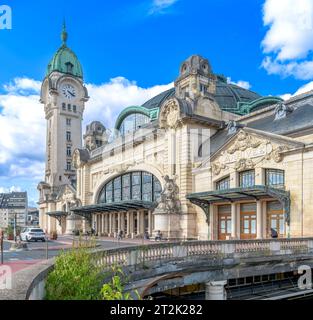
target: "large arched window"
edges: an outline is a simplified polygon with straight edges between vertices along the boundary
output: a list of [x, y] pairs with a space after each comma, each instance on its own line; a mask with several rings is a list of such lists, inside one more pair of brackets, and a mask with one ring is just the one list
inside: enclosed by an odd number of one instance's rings
[[125, 174], [117, 177], [110, 181], [104, 186], [99, 195], [98, 199], [98, 203], [115, 203], [123, 201], [135, 200], [139, 200], [151, 202], [155, 202], [159, 201], [161, 194], [162, 189], [159, 180], [153, 175], [147, 172], [138, 171]]
[[139, 113], [133, 113], [125, 118], [121, 124], [121, 125], [119, 130], [121, 135], [124, 135], [128, 133], [133, 132], [139, 129], [145, 125], [146, 124], [150, 122], [150, 118], [147, 116], [143, 114]]

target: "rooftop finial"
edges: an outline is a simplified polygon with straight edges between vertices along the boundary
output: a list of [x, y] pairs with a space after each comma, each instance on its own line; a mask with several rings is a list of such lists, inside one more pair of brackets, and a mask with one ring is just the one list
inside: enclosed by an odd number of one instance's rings
[[66, 27], [65, 18], [63, 24], [63, 29], [61, 34], [61, 38], [64, 46], [65, 45], [66, 45], [67, 40], [68, 38], [68, 34], [66, 30]]

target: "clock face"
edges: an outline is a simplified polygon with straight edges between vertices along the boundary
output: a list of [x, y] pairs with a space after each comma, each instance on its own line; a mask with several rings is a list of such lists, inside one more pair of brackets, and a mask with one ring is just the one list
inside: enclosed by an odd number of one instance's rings
[[65, 97], [70, 100], [76, 97], [76, 91], [74, 87], [70, 84], [65, 84], [62, 89], [62, 92]]

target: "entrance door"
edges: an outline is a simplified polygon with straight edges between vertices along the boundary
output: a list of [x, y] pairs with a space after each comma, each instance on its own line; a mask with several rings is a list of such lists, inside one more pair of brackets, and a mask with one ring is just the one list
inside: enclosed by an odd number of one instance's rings
[[256, 225], [257, 221], [256, 212], [256, 205], [257, 204], [254, 203], [250, 204], [242, 204], [241, 206], [240, 223], [241, 235], [241, 239], [247, 240], [250, 239], [255, 239], [256, 237]]
[[218, 209], [218, 240], [228, 240], [231, 236], [231, 227], [232, 229], [231, 223], [232, 225], [231, 216], [231, 207], [230, 205], [226, 205], [224, 206], [219, 206]]
[[285, 223], [282, 205], [277, 201], [270, 201], [272, 202], [267, 202], [267, 235], [269, 239], [271, 236], [271, 229], [274, 229], [277, 233], [279, 238], [284, 237], [285, 235]]

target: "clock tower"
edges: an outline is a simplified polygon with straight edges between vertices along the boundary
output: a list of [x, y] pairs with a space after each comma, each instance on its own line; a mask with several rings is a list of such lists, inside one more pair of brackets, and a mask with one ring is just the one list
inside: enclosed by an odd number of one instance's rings
[[89, 99], [87, 90], [83, 82], [83, 74], [82, 67], [76, 55], [67, 45], [67, 41], [68, 35], [64, 24], [61, 36], [62, 42], [61, 46], [55, 54], [48, 66], [46, 76], [43, 82], [41, 92], [41, 103], [44, 104], [45, 115], [47, 123], [46, 140], [46, 157], [45, 182], [52, 187], [57, 187], [63, 185], [74, 185], [76, 178], [75, 170], [72, 165], [72, 156], [75, 149], [82, 147], [82, 121], [85, 104]]

